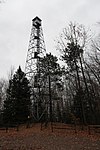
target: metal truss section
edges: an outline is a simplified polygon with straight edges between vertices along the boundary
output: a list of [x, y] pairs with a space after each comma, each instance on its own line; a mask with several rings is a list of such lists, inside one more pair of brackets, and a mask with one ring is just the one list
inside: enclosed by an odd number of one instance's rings
[[28, 50], [27, 57], [26, 61], [25, 72], [29, 80], [34, 82], [34, 79], [35, 73], [36, 75], [39, 70], [39, 59], [42, 58], [43, 58], [44, 54], [45, 56], [46, 51], [44, 39], [43, 35], [42, 24], [41, 25], [42, 20], [40, 18], [36, 17], [32, 20], [32, 26], [30, 38]]

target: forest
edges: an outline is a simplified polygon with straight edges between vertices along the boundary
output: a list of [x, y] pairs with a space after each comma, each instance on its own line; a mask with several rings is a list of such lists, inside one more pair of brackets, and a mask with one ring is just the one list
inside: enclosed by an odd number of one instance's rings
[[19, 67], [15, 73], [11, 68], [8, 79], [1, 78], [0, 81], [0, 126], [16, 124], [26, 123], [29, 118], [31, 122], [60, 122], [68, 124], [72, 124], [74, 123], [86, 125], [100, 125], [100, 37], [99, 32], [97, 37], [92, 37], [90, 32], [82, 25], [70, 22], [67, 27], [63, 29], [61, 34], [56, 40], [55, 45], [58, 55], [56, 56], [50, 53], [46, 53], [46, 54], [43, 58], [39, 59], [39, 69], [34, 77], [33, 83], [29, 81], [24, 71]]

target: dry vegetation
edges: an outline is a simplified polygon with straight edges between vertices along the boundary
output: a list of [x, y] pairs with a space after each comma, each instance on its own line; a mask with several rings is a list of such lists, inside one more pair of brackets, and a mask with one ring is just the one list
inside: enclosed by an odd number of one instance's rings
[[[50, 125], [46, 128], [41, 131], [41, 126], [40, 124], [36, 124], [29, 128], [24, 127], [26, 126], [22, 126], [20, 127], [18, 133], [15, 128], [11, 129], [8, 130], [8, 133], [5, 132], [5, 130], [0, 130], [0, 150], [99, 150], [100, 148], [100, 134], [92, 132], [92, 135], [89, 135], [87, 131], [82, 131], [78, 129], [78, 131], [76, 134], [74, 130], [70, 129], [70, 127], [66, 125], [67, 129], [54, 129], [53, 133], [51, 130], [51, 126]], [[60, 124], [59, 126], [63, 127], [61, 126], [64, 126]]]

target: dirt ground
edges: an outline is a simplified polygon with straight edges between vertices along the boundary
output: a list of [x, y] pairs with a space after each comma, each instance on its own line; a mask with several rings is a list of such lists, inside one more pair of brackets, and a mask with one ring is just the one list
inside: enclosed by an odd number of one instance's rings
[[26, 129], [26, 127], [20, 127], [18, 132], [16, 129], [9, 129], [8, 133], [5, 132], [5, 130], [0, 130], [0, 150], [100, 150], [100, 133], [98, 134], [92, 133], [92, 135], [88, 135], [88, 132], [86, 131], [81, 131], [81, 130], [76, 133], [75, 132], [74, 130], [67, 128], [69, 129], [54, 129], [54, 130], [52, 133], [50, 126], [48, 128], [44, 129], [41, 132], [41, 128], [40, 124], [36, 124], [31, 127]]

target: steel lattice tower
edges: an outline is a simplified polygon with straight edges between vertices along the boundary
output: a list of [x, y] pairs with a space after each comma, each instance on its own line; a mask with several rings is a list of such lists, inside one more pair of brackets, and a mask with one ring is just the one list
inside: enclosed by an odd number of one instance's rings
[[33, 106], [33, 110], [35, 110], [35, 112], [33, 112], [34, 116], [34, 119], [35, 117], [38, 122], [39, 118], [43, 115], [42, 113], [44, 112], [40, 111], [40, 108], [43, 102], [40, 97], [40, 93], [41, 89], [40, 83], [39, 83], [41, 79], [40, 78], [41, 74], [40, 69], [40, 59], [41, 59], [45, 56], [46, 52], [44, 39], [43, 35], [42, 24], [41, 25], [42, 20], [40, 18], [36, 17], [32, 20], [32, 26], [31, 33], [30, 37], [28, 50], [27, 55], [26, 63], [25, 67], [25, 71], [26, 75], [29, 80], [32, 87], [33, 98], [32, 99]]
[[34, 82], [34, 79], [35, 75], [39, 70], [39, 58], [42, 58], [45, 54], [46, 52], [44, 39], [43, 34], [42, 26], [41, 22], [42, 20], [40, 18], [36, 17], [32, 20], [32, 26], [30, 38], [28, 50], [27, 57], [26, 61], [25, 72], [29, 80]]

